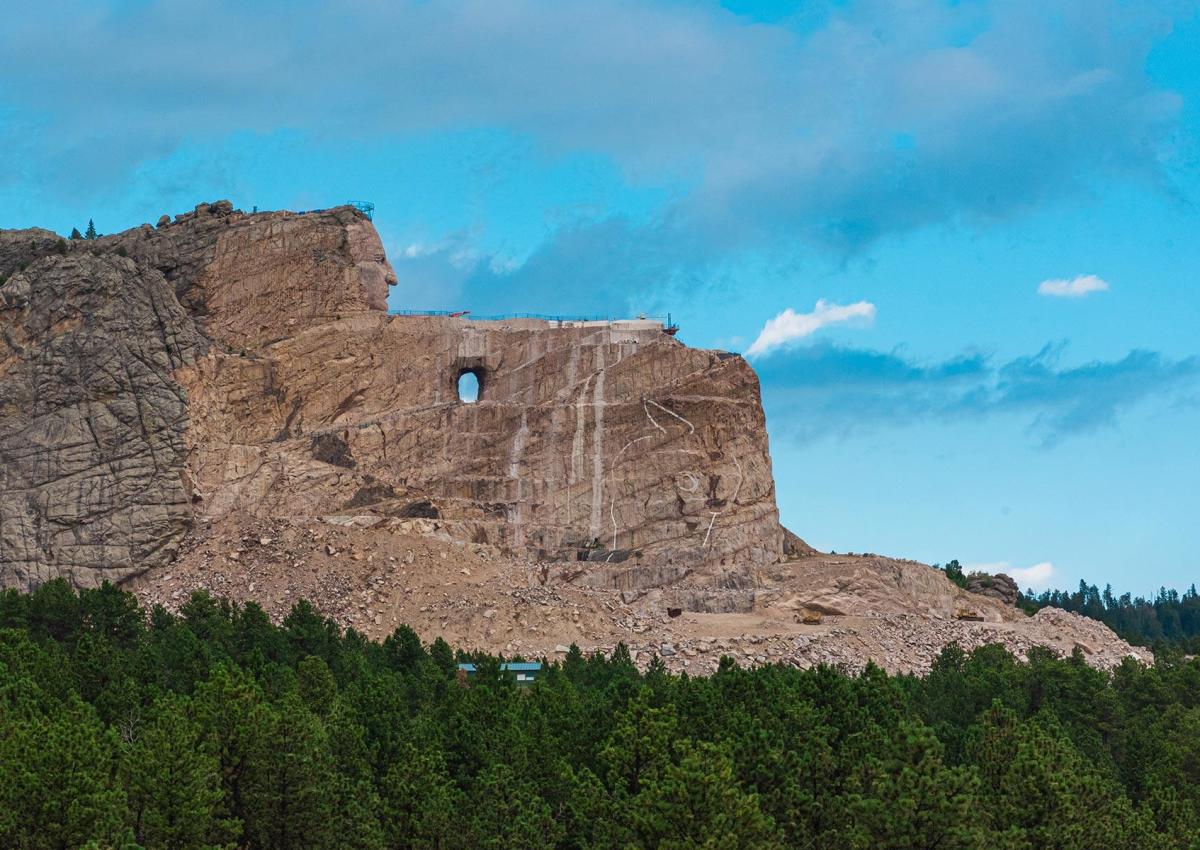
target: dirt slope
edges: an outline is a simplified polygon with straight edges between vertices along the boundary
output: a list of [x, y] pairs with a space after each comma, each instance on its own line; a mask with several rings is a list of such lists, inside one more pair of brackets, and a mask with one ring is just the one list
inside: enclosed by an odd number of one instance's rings
[[[1128, 654], [1150, 663], [1152, 655], [1119, 640], [1102, 624], [1049, 608], [1032, 618], [985, 597], [964, 593], [927, 565], [872, 557], [815, 555], [777, 569], [778, 583], [739, 593], [741, 609], [722, 612], [686, 611], [672, 618], [667, 611], [672, 595], [687, 594], [686, 588], [632, 593], [583, 585], [577, 565], [512, 558], [487, 545], [455, 542], [439, 520], [342, 515], [301, 519], [228, 523], [198, 529], [178, 564], [153, 570], [129, 585], [144, 601], [176, 608], [200, 588], [241, 601], [258, 601], [276, 621], [300, 598], [307, 598], [342, 625], [381, 639], [401, 624], [411, 625], [428, 641], [440, 635], [455, 645], [526, 657], [559, 657], [572, 642], [585, 649], [608, 651], [624, 641], [642, 667], [658, 657], [671, 669], [700, 673], [714, 670], [722, 654], [746, 664], [782, 662], [804, 667], [827, 662], [855, 672], [871, 661], [892, 672], [925, 672], [944, 645], [954, 642], [966, 649], [999, 642], [1021, 658], [1036, 644], [1069, 655], [1077, 646], [1090, 664], [1109, 669]], [[801, 622], [806, 600], [835, 600], [838, 613], [824, 614], [819, 625]], [[953, 619], [963, 609], [988, 618], [986, 622]]]

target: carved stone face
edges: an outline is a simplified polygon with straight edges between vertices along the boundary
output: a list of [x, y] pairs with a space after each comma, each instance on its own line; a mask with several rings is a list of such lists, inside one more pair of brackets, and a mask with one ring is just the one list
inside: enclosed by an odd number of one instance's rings
[[366, 222], [356, 222], [347, 227], [350, 252], [352, 258], [359, 271], [361, 283], [368, 306], [373, 309], [387, 311], [388, 287], [397, 284], [397, 277], [389, 263], [378, 235], [373, 226]]

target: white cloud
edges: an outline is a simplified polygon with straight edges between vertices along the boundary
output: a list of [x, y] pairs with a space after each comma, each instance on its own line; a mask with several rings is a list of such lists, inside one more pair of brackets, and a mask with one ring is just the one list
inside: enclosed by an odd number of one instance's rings
[[1100, 292], [1109, 290], [1109, 284], [1101, 278], [1095, 275], [1081, 275], [1070, 279], [1049, 279], [1040, 283], [1038, 287], [1038, 293], [1045, 296], [1078, 298], [1093, 292]]
[[1012, 567], [1008, 562], [1003, 561], [990, 563], [976, 564], [968, 566], [967, 572], [977, 571], [992, 574], [1004, 573], [1016, 581], [1019, 587], [1038, 590], [1047, 588], [1056, 576], [1055, 569], [1051, 561], [1040, 562], [1027, 567]]
[[819, 298], [812, 313], [797, 313], [789, 307], [767, 322], [746, 353], [751, 356], [760, 355], [808, 336], [825, 326], [852, 321], [870, 324], [874, 319], [877, 310], [871, 302], [861, 301], [846, 305], [834, 304]]
[[456, 233], [436, 242], [411, 242], [400, 251], [405, 260], [423, 260], [433, 258], [441, 258], [457, 269], [470, 269], [486, 259], [494, 272], [501, 274], [511, 272], [520, 265], [519, 261], [498, 254], [486, 257], [482, 251], [469, 243], [465, 234]]
[[[808, 240], [850, 252], [884, 235], [943, 222], [1000, 220], [1110, 174], [1155, 176], [1171, 161], [1184, 101], [1145, 72], [1146, 57], [1189, 4], [1121, 0], [813, 2], [794, 20], [755, 24], [719, 5], [651, 0], [445, 0], [308, 4], [300, 16], [288, 0], [197, 4], [181, 0], [118, 4], [65, 0], [52, 4], [7, 3], [0, 33], [0, 111], [12, 110], [14, 120], [0, 122], [5, 159], [0, 184], [14, 184], [13, 199], [38, 191], [60, 206], [64, 186], [111, 198], [145, 166], [185, 151], [161, 173], [200, 192], [181, 168], [212, 169], [204, 185], [264, 192], [255, 159], [232, 156], [253, 137], [256, 156], [275, 156], [276, 133], [341, 154], [349, 171], [334, 166], [330, 185], [359, 185], [359, 151], [405, 139], [446, 140], [437, 133], [474, 135], [482, 128], [531, 142], [529, 163], [573, 152], [610, 158], [633, 184], [686, 190], [668, 208], [703, 240], [723, 243]], [[528, 165], [467, 154], [480, 211], [496, 209], [493, 192], [539, 207], [558, 203], [560, 180], [536, 195], [523, 178], [496, 180], [490, 174], [525, 175]], [[376, 201], [406, 210], [413, 186], [407, 160], [372, 175]], [[441, 158], [409, 153], [434, 176]], [[221, 62], [176, 62], [180, 56], [222, 56]], [[289, 20], [288, 38], [280, 38], [279, 20]], [[608, 191], [588, 196], [605, 207]]]

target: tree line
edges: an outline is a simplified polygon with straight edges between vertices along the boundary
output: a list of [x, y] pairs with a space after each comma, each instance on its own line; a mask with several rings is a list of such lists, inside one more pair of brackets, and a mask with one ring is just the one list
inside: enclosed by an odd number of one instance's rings
[[100, 237], [95, 227], [93, 219], [89, 219], [85, 232], [81, 234], [78, 228], [73, 228], [69, 238], [72, 240], [94, 240]]
[[1055, 607], [1078, 613], [1103, 622], [1130, 643], [1153, 647], [1175, 647], [1190, 653], [1200, 651], [1200, 597], [1194, 584], [1181, 594], [1177, 590], [1161, 588], [1153, 598], [1133, 597], [1129, 592], [1116, 597], [1110, 584], [1102, 590], [1081, 580], [1076, 592], [1049, 590], [1036, 595], [1027, 592], [1020, 597], [1020, 604], [1031, 612], [1046, 607]]
[[[1200, 665], [1169, 654], [1151, 668], [1129, 660], [1111, 674], [1037, 650], [1022, 664], [994, 645], [969, 654], [947, 647], [926, 678], [888, 676], [876, 667], [852, 677], [827, 667], [800, 670], [780, 665], [741, 669], [728, 659], [708, 678], [670, 674], [657, 662], [641, 673], [624, 646], [608, 657], [572, 649], [526, 690], [499, 674], [499, 658], [456, 652], [441, 639], [426, 645], [406, 626], [379, 643], [338, 626], [301, 601], [277, 627], [258, 606], [193, 595], [177, 614], [140, 608], [134, 597], [108, 585], [78, 592], [55, 580], [30, 594], [0, 593], [0, 846], [18, 848], [472, 848], [714, 848], [964, 848], [1117, 850], [1200, 847]], [[468, 685], [456, 678], [456, 662], [470, 659], [479, 671]]]
[[[1176, 590], [1162, 587], [1151, 600], [1127, 593], [1117, 596], [1109, 583], [1102, 590], [1081, 580], [1077, 591], [1047, 590], [1037, 595], [1028, 589], [1018, 594], [1017, 605], [1030, 614], [1047, 607], [1054, 607], [1080, 614], [1104, 623], [1125, 640], [1132, 644], [1169, 652], [1175, 650], [1193, 654], [1200, 652], [1200, 597], [1194, 584], [1181, 594]], [[934, 568], [943, 571], [951, 582], [964, 589], [968, 587], [970, 577], [956, 559], [943, 565], [934, 564]]]

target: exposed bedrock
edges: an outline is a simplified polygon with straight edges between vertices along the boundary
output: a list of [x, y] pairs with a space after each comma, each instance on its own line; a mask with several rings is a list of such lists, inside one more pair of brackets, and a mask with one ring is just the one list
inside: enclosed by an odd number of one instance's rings
[[[474, 540], [560, 559], [610, 563], [649, 559], [671, 563], [770, 562], [782, 556], [783, 539], [777, 516], [757, 380], [743, 359], [685, 348], [652, 323], [580, 328], [501, 326], [455, 319], [363, 315], [308, 331], [271, 346], [260, 357], [233, 364], [218, 356], [199, 362], [183, 377], [194, 397], [197, 478], [216, 516], [230, 511], [277, 512], [291, 506], [309, 513], [339, 513], [354, 505], [392, 514], [426, 503], [449, 525]], [[472, 404], [459, 402], [455, 383], [466, 362], [481, 375], [481, 400]]]
[[[388, 316], [386, 287], [396, 281], [371, 222], [350, 207], [312, 213], [242, 214], [220, 201], [169, 221], [66, 247], [45, 230], [0, 233], [0, 268], [25, 266], [3, 285], [0, 447], [0, 582], [25, 587], [61, 574], [80, 584], [126, 577], [170, 559], [191, 523], [231, 517], [375, 514], [435, 519], [450, 536], [595, 570], [597, 580], [630, 569], [626, 582], [653, 585], [657, 567], [696, 569], [697, 585], [729, 586], [719, 575], [736, 572], [753, 585], [753, 566], [778, 562], [784, 556], [757, 377], [738, 355], [687, 348], [650, 320], [606, 323], [482, 322], [463, 317]], [[466, 404], [457, 397], [457, 378], [467, 370], [479, 377], [480, 399]]]
[[61, 574], [82, 587], [106, 578], [118, 580], [170, 559], [191, 521], [190, 492], [186, 482], [186, 397], [171, 375], [203, 349], [202, 339], [161, 274], [114, 254], [71, 253], [40, 258], [12, 276], [0, 292], [0, 586], [29, 587]]

